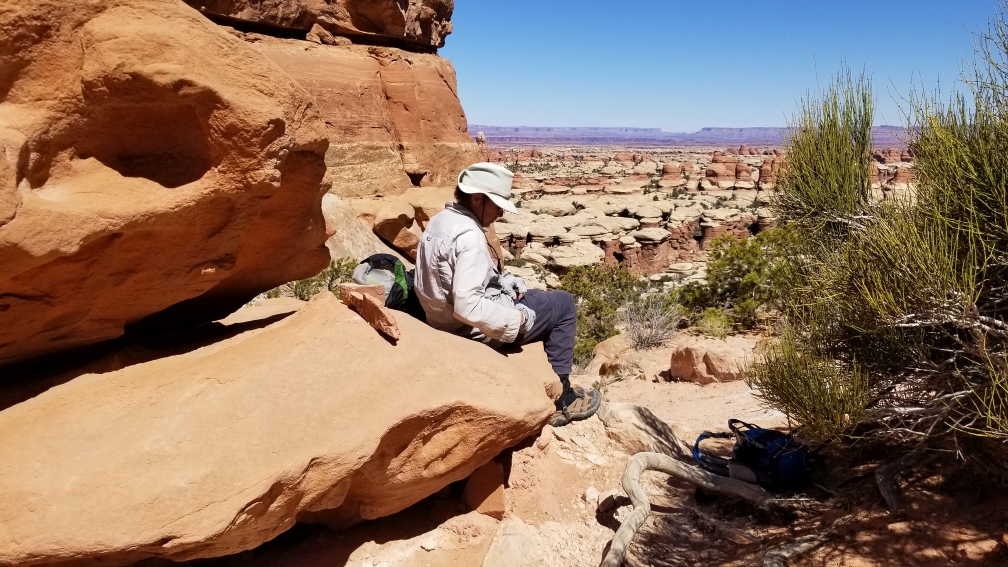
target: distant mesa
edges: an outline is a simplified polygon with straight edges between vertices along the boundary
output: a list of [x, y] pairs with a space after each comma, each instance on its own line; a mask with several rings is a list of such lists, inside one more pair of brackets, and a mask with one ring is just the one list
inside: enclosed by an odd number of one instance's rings
[[[547, 127], [470, 125], [468, 131], [473, 138], [481, 131], [488, 144], [515, 144], [528, 143], [543, 144], [558, 143], [591, 144], [716, 146], [720, 145], [741, 146], [735, 152], [748, 151], [748, 146], [781, 146], [786, 138], [787, 128], [779, 127], [754, 127], [742, 128], [706, 127], [694, 133], [667, 132], [657, 128], [609, 127]], [[874, 145], [884, 147], [905, 147], [905, 130], [900, 126], [883, 125], [872, 128]]]

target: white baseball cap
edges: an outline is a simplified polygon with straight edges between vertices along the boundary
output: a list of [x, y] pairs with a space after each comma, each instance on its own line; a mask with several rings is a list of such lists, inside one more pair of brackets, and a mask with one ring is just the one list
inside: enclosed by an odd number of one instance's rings
[[468, 194], [480, 193], [488, 196], [499, 208], [512, 213], [517, 213], [517, 209], [510, 200], [512, 187], [513, 173], [506, 168], [499, 165], [487, 162], [481, 162], [470, 165], [458, 175], [458, 188]]

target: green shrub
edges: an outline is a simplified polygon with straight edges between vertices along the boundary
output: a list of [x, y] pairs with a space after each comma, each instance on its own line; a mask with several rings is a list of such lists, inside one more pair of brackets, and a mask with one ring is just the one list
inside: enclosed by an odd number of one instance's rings
[[575, 341], [574, 353], [573, 357], [575, 367], [584, 368], [590, 364], [594, 357], [593, 349], [597, 346], [598, 341], [587, 338], [580, 338]]
[[605, 266], [591, 265], [575, 267], [561, 277], [561, 288], [571, 293], [576, 299], [578, 307], [575, 349], [575, 364], [582, 367], [591, 360], [592, 350], [596, 344], [618, 334], [618, 310], [638, 297], [643, 286], [640, 281], [621, 266]]
[[706, 308], [714, 305], [714, 297], [711, 288], [708, 284], [700, 282], [691, 282], [680, 287], [675, 290], [676, 302], [678, 302], [695, 315], [699, 315]]
[[357, 261], [351, 258], [342, 258], [331, 261], [330, 265], [314, 276], [300, 280], [293, 281], [273, 289], [264, 294], [264, 298], [273, 298], [282, 296], [293, 297], [305, 301], [323, 290], [335, 291], [339, 284], [351, 281], [354, 268], [358, 265]]
[[[1008, 25], [1001, 19], [981, 41], [976, 65], [965, 81], [972, 97], [956, 95], [948, 102], [914, 96], [910, 100], [910, 143], [917, 180], [914, 198], [877, 200], [870, 190], [872, 98], [870, 81], [842, 75], [818, 98], [802, 102], [788, 138], [786, 167], [782, 170], [773, 206], [778, 216], [795, 230], [794, 252], [781, 270], [786, 282], [777, 301], [788, 332], [768, 348], [766, 362], [755, 365], [749, 379], [767, 402], [816, 434], [827, 438], [858, 427], [858, 435], [970, 458], [1004, 463], [1008, 454], [1008, 370], [1008, 195], [1008, 82]], [[967, 433], [1001, 441], [993, 444], [964, 443]], [[968, 445], [998, 454], [970, 455]]]
[[758, 386], [762, 398], [773, 407], [787, 408], [788, 417], [802, 425], [802, 436], [811, 440], [824, 441], [842, 434], [863, 419], [866, 406], [870, 403], [867, 376], [858, 365], [843, 366], [816, 348], [811, 348], [797, 337], [792, 329], [788, 329], [766, 351], [762, 357], [754, 362], [752, 375], [758, 379], [747, 378], [749, 386]]
[[697, 318], [706, 308], [715, 307], [728, 310], [734, 322], [743, 328], [754, 328], [757, 324], [756, 310], [762, 306], [774, 307], [782, 285], [786, 284], [784, 273], [793, 238], [792, 232], [786, 227], [759, 232], [754, 238], [740, 239], [724, 234], [713, 241], [709, 257], [705, 282], [692, 282], [677, 289], [677, 300]]
[[726, 314], [722, 309], [715, 307], [711, 307], [704, 310], [701, 316], [695, 324], [695, 329], [701, 333], [717, 338], [725, 338], [732, 330], [732, 323]]

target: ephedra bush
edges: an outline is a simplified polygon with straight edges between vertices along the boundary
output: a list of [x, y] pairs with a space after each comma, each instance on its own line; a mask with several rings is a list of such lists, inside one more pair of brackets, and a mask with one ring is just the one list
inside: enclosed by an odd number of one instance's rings
[[1005, 443], [1008, 438], [1008, 234], [1008, 30], [1001, 20], [984, 42], [970, 80], [971, 98], [913, 97], [909, 128], [917, 182], [915, 195], [902, 201], [873, 198], [869, 176], [873, 106], [870, 81], [843, 73], [821, 96], [802, 101], [786, 147], [787, 165], [779, 181], [775, 210], [795, 233], [783, 272], [778, 305], [783, 314], [784, 330], [748, 376], [766, 400], [798, 422], [808, 438], [829, 439], [855, 432], [860, 436], [904, 444], [909, 449], [947, 449], [956, 454], [1004, 464]]

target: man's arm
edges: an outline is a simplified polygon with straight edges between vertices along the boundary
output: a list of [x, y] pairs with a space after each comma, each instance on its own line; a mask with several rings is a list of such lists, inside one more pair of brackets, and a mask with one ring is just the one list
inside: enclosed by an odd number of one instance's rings
[[482, 234], [476, 231], [467, 231], [457, 238], [455, 244], [455, 263], [453, 275], [452, 290], [454, 302], [454, 314], [457, 319], [480, 330], [485, 336], [507, 343], [513, 342], [517, 336], [522, 323], [521, 311], [507, 308], [484, 297], [484, 283], [491, 266], [485, 240]]

